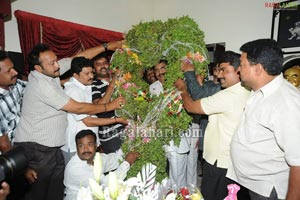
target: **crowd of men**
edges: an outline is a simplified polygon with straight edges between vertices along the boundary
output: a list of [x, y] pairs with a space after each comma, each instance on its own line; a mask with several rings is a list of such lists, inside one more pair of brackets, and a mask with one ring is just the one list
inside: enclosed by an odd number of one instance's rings
[[[179, 79], [174, 84], [181, 93], [185, 109], [194, 116], [189, 131], [198, 130], [198, 137], [186, 138], [183, 133], [179, 147], [172, 142], [164, 147], [169, 164], [169, 177], [179, 188], [191, 184], [196, 185], [198, 148], [199, 147], [200, 125], [197, 117], [207, 115], [208, 123], [205, 132], [203, 151], [204, 164], [201, 191], [206, 200], [221, 200], [227, 196], [227, 185], [234, 183], [240, 185], [241, 189], [238, 194], [238, 199], [290, 199], [300, 199], [300, 151], [296, 148], [300, 141], [300, 95], [298, 87], [300, 82], [296, 76], [298, 67], [282, 75], [283, 53], [275, 41], [270, 39], [260, 39], [241, 45], [241, 54], [227, 50], [218, 61], [215, 76], [216, 80], [203, 82], [197, 78], [193, 64], [183, 61], [180, 67], [184, 74], [185, 80]], [[121, 47], [124, 41], [112, 42], [83, 51], [71, 58], [66, 58], [58, 61], [56, 55], [47, 45], [41, 44], [34, 46], [28, 57], [30, 71], [27, 82], [17, 79], [17, 73], [10, 58], [5, 51], [0, 51], [0, 123], [1, 127], [0, 144], [0, 152], [4, 153], [15, 147], [22, 147], [28, 161], [28, 167], [24, 173], [24, 181], [2, 183], [0, 198], [4, 199], [11, 192], [7, 198], [33, 200], [75, 199], [79, 188], [87, 185], [88, 178], [93, 177], [92, 169], [95, 152], [100, 150], [103, 160], [103, 174], [102, 183], [106, 184], [105, 174], [115, 170], [120, 178], [125, 178], [130, 166], [139, 156], [138, 152], [130, 152], [125, 157], [120, 149], [122, 143], [121, 136], [128, 121], [115, 116], [114, 109], [120, 109], [126, 103], [123, 97], [111, 99], [117, 74], [109, 74], [109, 61], [102, 53], [108, 50], [114, 50]], [[159, 95], [164, 89], [165, 74], [167, 73], [167, 60], [161, 60], [151, 68], [145, 71], [143, 79], [149, 83], [149, 90], [152, 95]], [[72, 76], [62, 87], [59, 77], [70, 69]], [[293, 81], [294, 86], [283, 78]], [[119, 163], [120, 158], [123, 162]]]

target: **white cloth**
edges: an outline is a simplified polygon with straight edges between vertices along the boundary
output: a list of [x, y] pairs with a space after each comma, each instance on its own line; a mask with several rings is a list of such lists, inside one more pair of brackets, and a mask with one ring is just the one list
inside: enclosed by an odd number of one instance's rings
[[300, 153], [299, 149], [300, 139], [300, 91], [283, 79], [283, 75], [279, 75], [273, 80], [257, 91], [252, 93], [248, 101], [241, 121], [237, 131], [233, 137], [231, 147], [232, 166], [229, 166], [227, 176], [258, 194], [265, 196], [269, 196], [273, 187], [275, 187], [279, 199], [285, 199], [287, 194], [290, 166], [300, 166]]
[[150, 86], [149, 88], [150, 94], [155, 95], [160, 95], [163, 91], [164, 90], [163, 86], [161, 82], [157, 80], [158, 81], [153, 82]]
[[241, 82], [234, 85], [218, 92], [212, 96], [201, 99], [201, 105], [203, 110], [205, 114], [209, 115], [209, 121], [205, 132], [203, 154], [204, 159], [210, 164], [213, 165], [217, 160], [217, 167], [224, 168], [228, 168], [228, 164], [230, 161], [230, 145], [232, 137], [237, 127], [242, 115], [244, 107], [249, 96], [250, 92], [241, 86]]
[[[78, 191], [79, 191], [80, 187], [88, 187], [89, 183], [88, 179], [90, 178], [94, 179], [93, 166], [89, 165], [87, 161], [81, 160], [77, 154], [71, 158], [65, 169], [64, 177], [65, 193], [66, 193], [65, 200], [72, 200], [76, 199]], [[114, 153], [112, 154], [101, 154], [102, 160], [102, 169], [103, 173], [116, 169], [115, 172], [119, 180], [123, 180], [125, 178], [130, 167], [129, 163], [127, 161], [123, 161], [120, 165], [117, 158]], [[108, 176], [101, 174], [100, 182], [106, 186], [108, 185]]]
[[189, 141], [190, 145], [190, 149], [189, 152], [187, 156], [187, 179], [186, 177], [187, 186], [191, 185], [192, 184], [195, 186], [197, 186], [197, 171], [198, 153], [198, 147], [196, 147], [198, 140], [199, 142], [200, 132], [200, 125], [195, 123], [192, 123], [192, 125], [188, 132], [189, 132], [189, 135], [187, 137]]
[[[98, 126], [94, 127], [89, 127], [84, 124], [82, 120], [87, 117], [91, 116], [96, 118], [96, 116], [94, 115], [81, 114], [67, 113], [67, 119], [68, 123], [66, 131], [66, 143], [61, 149], [66, 152], [76, 152], [76, 146], [75, 137], [78, 132], [82, 130], [88, 129], [93, 131], [97, 136], [98, 134]], [[88, 86], [84, 85], [77, 80], [73, 77], [71, 77], [69, 82], [64, 83], [65, 88], [65, 92], [69, 97], [78, 102], [91, 103], [92, 103], [92, 96], [91, 85]]]

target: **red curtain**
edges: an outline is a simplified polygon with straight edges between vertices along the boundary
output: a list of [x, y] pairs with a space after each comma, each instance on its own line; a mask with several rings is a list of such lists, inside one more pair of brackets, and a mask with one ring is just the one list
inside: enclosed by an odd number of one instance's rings
[[25, 71], [28, 72], [27, 56], [30, 51], [35, 45], [39, 43], [43, 43], [49, 45], [59, 58], [69, 57], [74, 55], [78, 52], [82, 50], [90, 48], [101, 44], [105, 42], [114, 41], [123, 39], [123, 34], [119, 32], [112, 31], [104, 29], [87, 26], [47, 17], [26, 12], [18, 10], [14, 13], [17, 19], [20, 42], [21, 49], [24, 57]]

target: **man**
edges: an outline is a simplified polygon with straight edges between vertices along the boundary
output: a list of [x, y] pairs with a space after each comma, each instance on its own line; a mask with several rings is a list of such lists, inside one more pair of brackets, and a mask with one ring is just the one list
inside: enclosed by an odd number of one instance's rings
[[[93, 81], [94, 76], [93, 69], [93, 63], [91, 60], [84, 57], [74, 57], [71, 63], [71, 72], [73, 75], [69, 82], [65, 83], [65, 91], [68, 96], [75, 100], [79, 102], [92, 103], [92, 92], [91, 85]], [[127, 124], [127, 121], [121, 118], [99, 118], [85, 114], [80, 114], [68, 113], [67, 116], [68, 123], [66, 131], [66, 144], [62, 147], [65, 163], [68, 163], [72, 156], [76, 154], [76, 147], [74, 138], [75, 138], [77, 132], [84, 129], [89, 129], [96, 133], [98, 132], [98, 126], [107, 125], [112, 124], [118, 122], [118, 123]]]
[[[205, 133], [203, 158], [204, 156], [203, 176], [201, 186], [201, 192], [205, 200], [220, 200], [225, 198], [228, 194], [227, 185], [233, 182], [229, 179], [225, 177], [230, 159], [229, 154], [231, 138], [242, 114], [244, 106], [249, 95], [249, 91], [242, 87], [240, 81], [238, 71], [240, 55], [231, 51], [226, 51], [219, 60], [219, 69], [218, 78], [223, 89], [212, 96], [196, 100], [192, 100], [182, 79], [177, 80], [175, 86], [181, 91], [184, 104], [184, 106], [188, 112], [198, 114], [205, 114], [209, 116], [209, 121]], [[183, 65], [192, 65], [188, 62], [184, 62]]]
[[[175, 183], [178, 188], [185, 187], [187, 184], [186, 180], [187, 158], [187, 154], [189, 151], [189, 145], [186, 137], [184, 134], [181, 138], [179, 146], [175, 145], [173, 140], [171, 140], [169, 145], [166, 145], [163, 147], [165, 151], [169, 166], [169, 176], [171, 180]], [[150, 85], [150, 93], [153, 95], [160, 95], [164, 90], [163, 85], [165, 81], [165, 75], [167, 72], [167, 60], [160, 60], [158, 64], [154, 66], [154, 71], [157, 81], [155, 82]]]
[[[187, 185], [194, 184], [192, 185], [197, 185], [197, 175], [196, 177], [198, 166], [197, 168], [198, 156], [198, 147], [202, 153], [203, 151], [203, 142], [204, 132], [206, 128], [208, 122], [207, 115], [190, 114], [193, 118], [191, 127], [190, 131], [192, 131], [188, 138], [190, 145], [190, 149], [187, 158]], [[182, 64], [180, 69], [184, 72], [184, 76], [187, 87], [187, 89], [191, 96], [193, 100], [195, 100], [210, 96], [221, 90], [221, 86], [219, 82], [217, 77], [218, 71], [217, 65], [214, 70], [214, 75], [213, 73], [214, 80], [210, 80], [203, 83], [203, 79], [198, 75], [195, 74], [195, 69], [193, 65], [186, 65]], [[201, 160], [203, 161], [202, 157], [203, 153], [201, 155]]]
[[26, 84], [26, 82], [17, 79], [18, 74], [16, 70], [13, 68], [14, 66], [11, 60], [8, 55], [6, 51], [0, 51], [0, 126], [1, 130], [0, 135], [0, 154], [6, 152], [12, 148], [12, 144], [14, 137], [15, 133], [15, 129], [20, 119], [21, 105], [22, 100], [24, 91]]
[[109, 63], [107, 58], [105, 52], [104, 52], [97, 55], [92, 59], [94, 63], [94, 66], [96, 77], [99, 80], [101, 80], [108, 85], [110, 83], [112, 76], [111, 78], [111, 73], [109, 71]]
[[[29, 55], [29, 61], [31, 72], [29, 75], [27, 84], [23, 99], [23, 103], [20, 121], [16, 130], [15, 141], [15, 145], [24, 147], [26, 156], [28, 157], [30, 169], [26, 175], [28, 180], [32, 183], [30, 190], [26, 195], [26, 199], [41, 200], [45, 200], [62, 199], [64, 192], [63, 182], [64, 162], [63, 156], [60, 148], [65, 142], [65, 134], [67, 123], [66, 112], [70, 112], [80, 114], [84, 113], [89, 114], [93, 114], [109, 110], [113, 110], [120, 107], [125, 102], [123, 98], [119, 98], [110, 103], [102, 105], [96, 105], [77, 102], [66, 95], [60, 85], [59, 76], [70, 68], [70, 59], [65, 59], [61, 68], [57, 60], [55, 53], [47, 46], [42, 44], [34, 47]], [[85, 55], [88, 57], [105, 50], [104, 46], [100, 46], [81, 52], [77, 56]], [[113, 45], [117, 46], [118, 42]]]
[[[97, 104], [101, 103], [105, 103], [109, 102], [113, 93], [116, 79], [117, 73], [110, 79], [111, 75], [109, 72], [109, 63], [105, 55], [102, 53], [93, 58], [95, 71], [96, 75], [92, 85], [92, 97], [93, 103]], [[121, 137], [125, 128], [123, 123], [116, 122], [109, 125], [103, 126], [99, 126], [98, 135], [101, 145], [101, 150], [105, 153], [115, 153], [120, 159], [123, 155], [123, 154], [120, 148], [122, 144]], [[116, 116], [114, 111], [106, 111], [108, 112], [97, 113], [97, 118], [109, 118], [114, 119]], [[106, 78], [109, 77], [109, 80]]]
[[285, 199], [289, 200], [296, 199], [300, 199], [300, 153], [299, 149], [300, 139], [300, 94], [298, 90], [284, 79], [281, 73], [283, 60], [283, 56], [282, 51], [276, 42], [271, 39], [260, 39], [243, 44], [240, 49], [242, 52], [241, 58], [240, 75], [243, 84], [252, 89], [251, 95], [247, 103], [240, 123], [231, 143], [231, 155], [233, 167], [229, 168], [227, 176], [233, 179], [250, 190], [250, 195], [251, 199], [271, 199]]
[[163, 89], [163, 85], [165, 81], [165, 75], [167, 71], [166, 66], [167, 68], [167, 60], [160, 60], [158, 64], [154, 66], [154, 73], [157, 80], [151, 84], [149, 89], [151, 94], [154, 95], [158, 95], [163, 92], [164, 88]]
[[[64, 184], [66, 188], [66, 195], [65, 200], [72, 200], [76, 199], [78, 191], [82, 187], [89, 187], [89, 178], [94, 179], [93, 162], [96, 151], [97, 146], [96, 141], [96, 135], [93, 131], [89, 130], [83, 130], [78, 132], [76, 136], [76, 141], [77, 153], [70, 161], [66, 167], [65, 172]], [[108, 183], [108, 178], [104, 174], [115, 168], [115, 172], [120, 180], [126, 177], [127, 172], [130, 168], [130, 165], [134, 163], [138, 156], [139, 153], [131, 152], [126, 155], [125, 160], [120, 164], [118, 159], [115, 156], [115, 154], [101, 154], [102, 166], [102, 174], [100, 178], [100, 182], [105, 185], [109, 184]]]
[[157, 81], [156, 76], [155, 78], [154, 68], [155, 66], [152, 67], [144, 70], [144, 71], [142, 79], [150, 85], [156, 81]]

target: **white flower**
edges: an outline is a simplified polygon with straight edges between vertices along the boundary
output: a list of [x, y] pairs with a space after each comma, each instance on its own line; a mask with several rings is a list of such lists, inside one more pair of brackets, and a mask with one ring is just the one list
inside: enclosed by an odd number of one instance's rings
[[79, 191], [78, 192], [77, 196], [77, 200], [93, 200], [91, 190], [90, 192], [90, 188], [81, 187]]
[[102, 163], [101, 156], [99, 152], [96, 152], [94, 159], [94, 167], [93, 165], [94, 175], [95, 179], [98, 184], [100, 183], [100, 179], [102, 172]]
[[92, 191], [93, 195], [94, 196], [99, 200], [103, 200], [105, 199], [104, 196], [102, 188], [102, 186], [101, 186], [93, 179], [89, 178], [89, 184]]
[[110, 197], [114, 200], [117, 199], [118, 195], [118, 182], [115, 172], [109, 172], [109, 176], [108, 174], [109, 177], [108, 184]]

